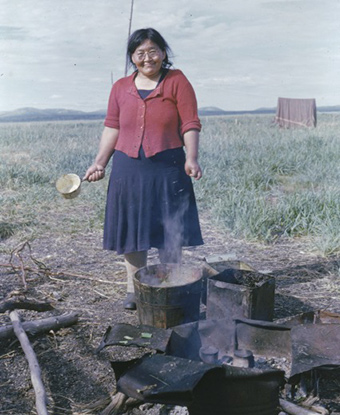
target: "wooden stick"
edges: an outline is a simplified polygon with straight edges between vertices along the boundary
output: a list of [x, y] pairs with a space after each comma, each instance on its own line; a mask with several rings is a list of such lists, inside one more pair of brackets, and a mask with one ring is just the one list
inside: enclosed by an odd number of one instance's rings
[[36, 399], [36, 407], [38, 415], [48, 415], [47, 406], [46, 408], [47, 401], [47, 397], [44, 386], [41, 379], [41, 373], [38, 361], [35, 354], [33, 349], [25, 332], [22, 326], [18, 313], [14, 310], [15, 311], [10, 312], [10, 316], [13, 326], [14, 331], [20, 343], [30, 367], [32, 384], [35, 391]]
[[[20, 323], [27, 334], [35, 335], [48, 332], [51, 330], [55, 331], [61, 328], [68, 327], [77, 323], [78, 322], [79, 314], [75, 312], [39, 320], [37, 321], [26, 322]], [[0, 341], [2, 340], [9, 339], [15, 337], [15, 334], [13, 325], [8, 325], [0, 328]]]

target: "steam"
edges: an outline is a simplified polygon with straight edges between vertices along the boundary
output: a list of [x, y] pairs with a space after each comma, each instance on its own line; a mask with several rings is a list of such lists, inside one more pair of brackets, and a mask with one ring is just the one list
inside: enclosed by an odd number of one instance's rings
[[138, 271], [135, 276], [140, 283], [148, 285], [148, 286], [164, 288], [169, 287], [177, 287], [186, 285], [191, 284], [201, 279], [202, 275], [202, 268], [197, 268], [187, 267], [177, 264], [159, 264], [142, 268]]
[[185, 193], [183, 187], [176, 192], [175, 197], [177, 198], [176, 203], [178, 207], [175, 212], [168, 212], [164, 221], [164, 249], [159, 251], [161, 263], [165, 263], [180, 264], [182, 260], [182, 248], [184, 240], [185, 216], [189, 206], [189, 194]]

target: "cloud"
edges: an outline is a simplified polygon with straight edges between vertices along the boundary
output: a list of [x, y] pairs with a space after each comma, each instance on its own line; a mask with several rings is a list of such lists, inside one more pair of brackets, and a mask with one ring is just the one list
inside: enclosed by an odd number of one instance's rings
[[[204, 2], [195, 0], [161, 0], [152, 4], [135, 0], [132, 29], [149, 26], [154, 27], [162, 33], [173, 49], [175, 66], [183, 70], [195, 88], [200, 105], [216, 105], [226, 109], [251, 109], [275, 102], [283, 90], [290, 94], [311, 95], [318, 94], [331, 105], [336, 105], [334, 91], [340, 89], [338, 70], [340, 64], [338, 19], [340, 2], [321, 2], [317, 0], [243, 0], [239, 2], [227, 2], [223, 0], [208, 0]], [[130, 2], [98, 0], [94, 4], [92, 0], [45, 0], [41, 2], [34, 0], [0, 0], [0, 49], [2, 55], [0, 93], [0, 110], [7, 110], [9, 105], [14, 108], [31, 103], [32, 95], [40, 107], [52, 105], [50, 96], [60, 96], [60, 104], [70, 108], [83, 105], [87, 109], [105, 108], [112, 78], [116, 80], [124, 75], [125, 61], [125, 50], [130, 12]]]
[[257, 84], [255, 80], [249, 76], [235, 76], [233, 77], [229, 76], [225, 76], [223, 77], [208, 77], [203, 79], [199, 82], [198, 82], [197, 86], [209, 88], [212, 87], [217, 86], [219, 87], [227, 85], [228, 86], [233, 85], [237, 85], [241, 84], [246, 85], [255, 85]]
[[22, 40], [26, 38], [27, 34], [27, 30], [21, 27], [0, 25], [0, 40]]

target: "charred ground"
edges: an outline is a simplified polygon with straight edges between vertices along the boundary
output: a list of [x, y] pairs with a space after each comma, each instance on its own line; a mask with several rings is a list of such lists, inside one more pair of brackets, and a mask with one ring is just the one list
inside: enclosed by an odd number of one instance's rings
[[[51, 273], [37, 273], [26, 270], [27, 287], [26, 298], [51, 302], [55, 308], [48, 312], [19, 311], [22, 320], [33, 320], [75, 311], [80, 315], [79, 323], [72, 327], [36, 337], [31, 340], [41, 366], [44, 383], [53, 404], [53, 414], [64, 414], [99, 413], [95, 410], [88, 409], [89, 404], [99, 400], [108, 399], [115, 386], [115, 380], [109, 361], [142, 355], [146, 351], [122, 347], [109, 347], [98, 354], [94, 353], [108, 326], [118, 323], [139, 324], [136, 313], [123, 310], [122, 303], [125, 293], [125, 271], [122, 257], [101, 249], [101, 232], [96, 233], [55, 235], [47, 234], [30, 241], [31, 256], [48, 267]], [[339, 257], [325, 258], [312, 253], [307, 241], [280, 238], [274, 245], [250, 244], [233, 238], [212, 225], [211, 218], [203, 215], [201, 222], [205, 244], [201, 247], [184, 249], [184, 263], [199, 266], [205, 258], [212, 255], [234, 253], [237, 259], [246, 263], [258, 270], [271, 270], [276, 280], [275, 319], [294, 315], [309, 310], [325, 310], [340, 313]], [[35, 399], [27, 363], [18, 342], [14, 340], [0, 345], [0, 414], [26, 415], [34, 413]], [[12, 251], [22, 243], [13, 236], [2, 242], [0, 285], [1, 300], [23, 295], [21, 275], [4, 265], [9, 264]], [[133, 414], [159, 414], [159, 407], [142, 406], [133, 410]], [[26, 248], [21, 254], [26, 267], [35, 267]], [[8, 314], [1, 314], [0, 325], [10, 324]], [[151, 251], [150, 263], [157, 263], [156, 252]]]

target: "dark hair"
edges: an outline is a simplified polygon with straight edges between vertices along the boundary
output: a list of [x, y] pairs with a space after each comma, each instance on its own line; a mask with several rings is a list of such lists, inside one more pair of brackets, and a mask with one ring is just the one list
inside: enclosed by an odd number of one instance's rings
[[162, 67], [164, 68], [168, 68], [172, 66], [172, 62], [169, 59], [169, 57], [172, 53], [171, 49], [168, 44], [158, 31], [152, 28], [148, 28], [144, 29], [140, 29], [133, 32], [129, 38], [127, 48], [127, 60], [129, 64], [135, 66], [132, 60], [132, 55], [139, 46], [146, 40], [150, 40], [156, 44], [162, 51], [166, 53], [165, 59], [163, 60]]

